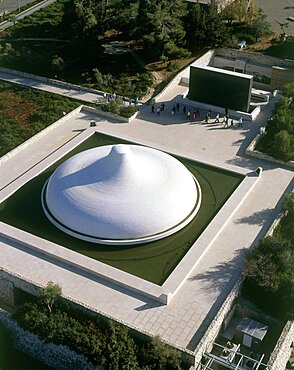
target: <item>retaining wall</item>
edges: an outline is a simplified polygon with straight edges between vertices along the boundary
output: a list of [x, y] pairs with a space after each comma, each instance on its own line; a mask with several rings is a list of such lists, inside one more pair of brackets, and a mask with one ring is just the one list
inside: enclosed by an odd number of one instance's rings
[[[190, 65], [189, 65], [185, 68], [174, 77], [168, 84], [159, 94], [154, 97], [154, 102], [158, 102], [166, 92], [167, 90], [171, 89], [175, 86], [181, 84], [181, 80], [183, 79], [183, 81], [187, 81], [187, 77], [189, 80], [190, 69]], [[210, 50], [207, 52], [199, 58], [195, 60], [192, 64], [196, 63], [202, 65], [209, 65], [214, 55], [214, 50]]]
[[279, 339], [273, 351], [268, 364], [271, 370], [285, 370], [288, 361], [290, 357], [291, 353], [293, 349], [294, 337], [294, 321], [288, 321], [285, 326]]
[[36, 134], [9, 152], [0, 158], [0, 165], [5, 162], [16, 154], [18, 153], [42, 137], [46, 135], [46, 134], [62, 124], [66, 121], [74, 116], [80, 112], [83, 107], [82, 105], [81, 105], [70, 112], [52, 124]]
[[283, 59], [276, 57], [271, 56], [258, 53], [249, 52], [242, 50], [230, 48], [217, 48], [215, 54], [219, 56], [223, 56], [231, 58], [238, 58], [247, 59], [252, 62], [255, 63], [263, 65], [276, 66], [291, 68], [294, 68], [294, 61], [292, 60], [287, 59]]
[[104, 367], [96, 365], [90, 364], [85, 357], [71, 350], [66, 346], [62, 345], [58, 345], [51, 343], [47, 343], [42, 340], [36, 335], [30, 332], [24, 330], [12, 319], [10, 314], [0, 309], [0, 322], [9, 330], [12, 335], [14, 346], [32, 357], [45, 364], [58, 370], [66, 370], [70, 369], [81, 370], [103, 370]]
[[[46, 77], [36, 75], [20, 71], [6, 68], [4, 67], [0, 67], [0, 72], [7, 73], [26, 78], [28, 78], [43, 82], [51, 85], [67, 89], [74, 90], [81, 92], [86, 92], [98, 95], [102, 97], [103, 97], [104, 92], [99, 90], [83, 87], [82, 86], [69, 83], [58, 80], [53, 79]], [[69, 98], [75, 99], [74, 95]]]
[[[3, 281], [9, 288], [9, 295], [11, 295], [13, 287], [15, 287], [23, 291], [38, 297], [41, 288], [44, 288], [40, 285], [38, 285], [34, 282], [20, 275], [0, 267], [0, 283], [2, 279]], [[116, 318], [79, 301], [75, 300], [70, 297], [62, 295], [65, 300], [75, 308], [83, 309], [86, 313], [97, 314], [108, 319], [110, 319], [120, 323], [125, 326], [137, 332], [142, 334], [147, 337], [150, 337], [150, 333], [140, 329], [133, 325], [131, 325], [122, 320]], [[194, 358], [193, 352], [184, 348], [179, 347], [175, 347], [172, 343], [167, 340], [161, 340], [165, 343], [181, 351], [188, 362], [192, 363]], [[25, 352], [42, 361], [42, 357], [38, 357], [38, 353], [42, 354], [43, 351], [46, 351], [46, 348], [37, 347], [37, 349], [33, 352], [30, 352], [30, 346], [27, 348], [25, 344], [20, 344], [23, 342], [20, 342], [19, 348]], [[54, 356], [51, 350], [51, 344], [49, 344], [48, 357]], [[63, 347], [65, 346], [53, 345], [60, 348], [62, 354], [64, 350]], [[79, 369], [78, 367], [59, 368], [66, 370], [70, 368]], [[24, 332], [25, 339], [28, 332]], [[2, 321], [1, 317], [1, 308], [0, 311], [0, 321]], [[95, 367], [95, 370], [100, 370], [100, 368]], [[56, 348], [56, 352], [60, 349]], [[8, 304], [4, 299], [2, 300]], [[70, 351], [74, 354], [76, 352]], [[59, 369], [58, 366], [54, 368]], [[35, 357], [34, 353], [37, 355]], [[12, 326], [15, 324], [11, 324]]]
[[[236, 283], [212, 321], [195, 350], [194, 353], [195, 360], [194, 369], [198, 369], [204, 352], [211, 349], [210, 347], [217, 337], [222, 327], [222, 324], [228, 321], [228, 316], [233, 307], [243, 282], [243, 277], [241, 277]], [[288, 321], [286, 324], [272, 353], [268, 363], [270, 366], [268, 370], [285, 370], [287, 361], [288, 361], [291, 353], [294, 341], [294, 322]], [[280, 221], [283, 212], [280, 212], [267, 231], [266, 236], [272, 235], [275, 228]], [[260, 313], [256, 313], [257, 316]], [[272, 320], [271, 316], [269, 320]], [[193, 368], [189, 369], [193, 370]]]
[[209, 346], [213, 343], [220, 331], [223, 323], [226, 317], [229, 313], [239, 293], [240, 289], [243, 280], [241, 277], [236, 283], [212, 321], [206, 331], [196, 348], [194, 352], [195, 364], [194, 368], [197, 369], [197, 365], [201, 363], [201, 358], [202, 360], [203, 353], [209, 350]]
[[245, 151], [246, 155], [247, 155], [260, 159], [268, 161], [281, 165], [291, 168], [289, 169], [294, 169], [294, 161], [286, 162], [276, 159], [268, 155], [261, 152], [255, 150], [257, 143], [261, 137], [261, 136], [259, 133], [252, 141], [249, 145]]

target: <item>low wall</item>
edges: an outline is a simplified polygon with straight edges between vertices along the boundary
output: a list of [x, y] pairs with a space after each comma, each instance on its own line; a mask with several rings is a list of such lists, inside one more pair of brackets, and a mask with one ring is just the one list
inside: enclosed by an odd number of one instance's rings
[[9, 152], [0, 158], [0, 165], [7, 161], [9, 159], [42, 137], [46, 135], [46, 134], [62, 124], [66, 121], [74, 116], [81, 111], [81, 110], [83, 106], [81, 105], [70, 112], [52, 124], [36, 134]]
[[[211, 323], [210, 324], [196, 348], [194, 352], [195, 360], [194, 367], [189, 370], [195, 370], [199, 368], [203, 354], [206, 350], [210, 350], [210, 347], [217, 337], [222, 327], [222, 326], [231, 310], [239, 294], [243, 281], [243, 276], [241, 276], [234, 286]], [[285, 370], [287, 361], [288, 361], [293, 348], [294, 338], [294, 322], [288, 321], [285, 326], [273, 351], [269, 360], [268, 365], [270, 365], [268, 370]], [[282, 217], [282, 213], [280, 213], [273, 222], [267, 231], [266, 236], [271, 235]]]
[[255, 150], [257, 143], [261, 137], [261, 136], [259, 133], [252, 141], [249, 145], [245, 151], [245, 154], [256, 158], [268, 161], [281, 165], [291, 168], [289, 169], [294, 169], [294, 161], [286, 162], [276, 159], [268, 155], [263, 153], [256, 150]]
[[288, 361], [290, 357], [291, 353], [293, 349], [294, 337], [294, 322], [288, 321], [285, 326], [281, 335], [273, 351], [268, 364], [270, 369], [277, 370], [285, 370]]
[[278, 66], [273, 66], [272, 69], [271, 88], [272, 90], [277, 89], [281, 89], [281, 87], [288, 83], [292, 81], [294, 81], [294, 66], [292, 69]]
[[106, 118], [109, 119], [113, 119], [118, 120], [122, 122], [128, 123], [135, 119], [139, 113], [139, 111], [138, 111], [128, 118], [120, 116], [117, 114], [116, 114], [109, 112], [104, 111], [83, 105], [82, 107], [82, 111], [85, 112], [93, 113]]
[[[40, 2], [17, 14], [16, 15], [16, 20], [21, 19], [23, 18], [33, 10], [37, 8], [37, 9], [41, 7], [41, 8], [49, 5], [55, 2], [57, 0], [44, 0]], [[14, 23], [11, 21], [7, 20], [0, 23], [0, 29], [5, 29]]]
[[[177, 74], [159, 94], [154, 97], [154, 102], [159, 102], [162, 97], [166, 92], [168, 90], [180, 84], [182, 80], [187, 82], [187, 77], [189, 80], [190, 69], [190, 65], [189, 65]], [[202, 65], [209, 65], [214, 55], [214, 50], [210, 50], [207, 52], [199, 58], [195, 60], [195, 61], [190, 64], [192, 64], [196, 63]]]
[[[219, 113], [220, 115], [224, 115], [226, 110], [222, 107], [217, 106], [187, 99], [185, 96], [186, 94], [181, 95], [183, 96], [178, 96], [176, 99], [180, 104], [191, 107], [200, 108], [208, 111], [210, 109], [214, 113]], [[229, 110], [229, 113], [230, 117], [236, 119], [241, 117], [246, 121], [252, 122], [256, 119], [261, 110], [261, 106], [256, 106], [254, 110], [250, 113], [243, 112], [239, 111], [235, 111]]]
[[[59, 87], [64, 87], [62, 88], [73, 90], [95, 94], [100, 96], [103, 97], [104, 92], [99, 90], [83, 87], [82, 86], [69, 83], [58, 80], [53, 79], [46, 77], [36, 75], [16, 70], [10, 69], [4, 67], [0, 67], [0, 72], [7, 73], [26, 78], [28, 78], [43, 82], [51, 85]], [[75, 99], [74, 96], [70, 96], [70, 98]]]
[[0, 277], [0, 301], [2, 301], [11, 306], [14, 306], [14, 283], [4, 278]]
[[[38, 285], [34, 282], [20, 275], [0, 267], [0, 280], [6, 281], [8, 285], [11, 284], [15, 287], [23, 291], [35, 296], [39, 296], [40, 289], [44, 287]], [[96, 314], [101, 316], [105, 318], [113, 320], [137, 332], [142, 334], [147, 337], [150, 337], [150, 333], [141, 329], [122, 320], [116, 318], [112, 316], [74, 299], [68, 296], [62, 295], [62, 299], [63, 298], [74, 308], [79, 307], [77, 308], [82, 309], [87, 313]], [[188, 361], [193, 362], [194, 355], [193, 352], [185, 348], [177, 347], [173, 344], [167, 340], [160, 339], [165, 343], [181, 351], [184, 355]], [[0, 321], [2, 321], [1, 318], [1, 308], [0, 311]], [[21, 347], [26, 353], [25, 347]], [[100, 368], [95, 367], [95, 370], [99, 370]], [[66, 370], [73, 367], [68, 367], [70, 368], [65, 368]], [[42, 361], [42, 358], [39, 360]], [[73, 368], [76, 369], [76, 367]]]
[[200, 365], [203, 354], [208, 348], [211, 343], [215, 340], [221, 329], [223, 322], [230, 311], [239, 293], [240, 289], [243, 280], [241, 277], [236, 283], [219, 310], [210, 324], [207, 329], [205, 333], [197, 346], [194, 352], [195, 359], [195, 363], [194, 367], [196, 370], [199, 363]]
[[12, 319], [10, 314], [0, 309], [0, 321], [9, 331], [12, 335], [14, 346], [18, 349], [48, 366], [55, 368], [53, 369], [64, 370], [72, 369], [79, 370], [103, 370], [105, 367], [94, 365], [89, 363], [85, 356], [78, 354], [67, 347], [63, 345], [58, 345], [51, 343], [47, 343], [42, 340], [36, 335], [30, 332], [24, 330]]
[[259, 53], [249, 52], [242, 50], [230, 48], [217, 48], [216, 51], [216, 55], [221, 56], [232, 58], [237, 58], [248, 59], [248, 61], [259, 64], [273, 66], [277, 66], [290, 68], [294, 68], [294, 61], [292, 60], [287, 59], [283, 59]]

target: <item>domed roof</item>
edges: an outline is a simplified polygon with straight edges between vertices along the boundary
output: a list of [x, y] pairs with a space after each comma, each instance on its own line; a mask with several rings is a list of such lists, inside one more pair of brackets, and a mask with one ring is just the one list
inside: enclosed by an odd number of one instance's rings
[[151, 148], [135, 145], [109, 145], [90, 149], [73, 156], [61, 164], [51, 176], [43, 188], [42, 201], [44, 212], [53, 224], [68, 234], [87, 241], [105, 244], [124, 244], [143, 243], [162, 238], [179, 230], [190, 222], [199, 209], [201, 198], [200, 188], [196, 180], [183, 164], [173, 157], [165, 153]]

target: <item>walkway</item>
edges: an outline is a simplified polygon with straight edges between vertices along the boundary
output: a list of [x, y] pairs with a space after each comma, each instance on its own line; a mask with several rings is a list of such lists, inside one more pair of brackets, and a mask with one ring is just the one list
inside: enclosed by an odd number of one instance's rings
[[[0, 238], [0, 258], [2, 267], [15, 272], [43, 286], [50, 280], [60, 284], [65, 295], [96, 310], [128, 323], [140, 330], [159, 335], [174, 345], [193, 350], [222, 303], [239, 277], [242, 269], [244, 258], [244, 251], [257, 242], [265, 233], [279, 211], [284, 192], [293, 189], [293, 172], [284, 168], [244, 156], [244, 149], [270, 116], [275, 100], [266, 107], [256, 122], [244, 124], [243, 128], [234, 127], [226, 129], [220, 124], [190, 123], [181, 113], [172, 117], [170, 113], [171, 101], [181, 91], [180, 86], [167, 91], [161, 100], [166, 101], [166, 111], [159, 116], [152, 114], [148, 105], [142, 106], [140, 117], [129, 123], [108, 122], [104, 118], [81, 113], [67, 121], [30, 146], [1, 165], [0, 189], [81, 131], [88, 127], [91, 120], [96, 119], [100, 132], [121, 137], [184, 156], [233, 169], [252, 171], [260, 166], [264, 168], [262, 177], [197, 266], [171, 303], [167, 306], [162, 306], [155, 302], [135, 294], [130, 294], [123, 290], [115, 288], [110, 284], [92, 280], [77, 274], [72, 270], [31, 255], [15, 247], [12, 242]], [[60, 89], [50, 86], [48, 91], [61, 93]], [[28, 86], [33, 86], [33, 81], [27, 81]], [[20, 84], [12, 75], [11, 80]], [[22, 84], [27, 82], [22, 78]], [[42, 90], [47, 88], [42, 84]], [[78, 99], [86, 98], [82, 95]]]
[[17, 74], [10, 73], [4, 72], [0, 70], [0, 79], [6, 81], [14, 83], [25, 86], [31, 87], [36, 89], [53, 93], [64, 96], [83, 101], [90, 103], [94, 103], [101, 99], [102, 95], [97, 93], [87, 92], [84, 91], [79, 88], [69, 84], [69, 87], [61, 86], [57, 86], [53, 84], [47, 83], [36, 78], [23, 77]]
[[[45, 0], [27, 9], [16, 15], [16, 21], [25, 18], [25, 17], [30, 15], [44, 7], [48, 6], [56, 1], [57, 0]], [[1, 23], [0, 24], [0, 31], [2, 31], [8, 28], [13, 25], [14, 22], [9, 21], [5, 21]], [[27, 2], [16, 0], [19, 1], [19, 7], [17, 4], [17, 8], [22, 6], [28, 3], [33, 2], [31, 1], [25, 1]], [[6, 3], [7, 5], [4, 6], [9, 7], [11, 2], [7, 0]], [[11, 8], [8, 10], [11, 11], [15, 9]]]

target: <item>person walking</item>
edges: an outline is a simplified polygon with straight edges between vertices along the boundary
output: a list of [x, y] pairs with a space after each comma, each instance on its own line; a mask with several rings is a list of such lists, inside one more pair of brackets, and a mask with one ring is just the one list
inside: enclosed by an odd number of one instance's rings
[[227, 114], [224, 119], [225, 121], [224, 129], [225, 128], [229, 127], [229, 117]]
[[243, 127], [243, 117], [240, 117], [238, 127]]
[[215, 119], [215, 123], [219, 123], [220, 122], [219, 119], [220, 116], [218, 112]]

